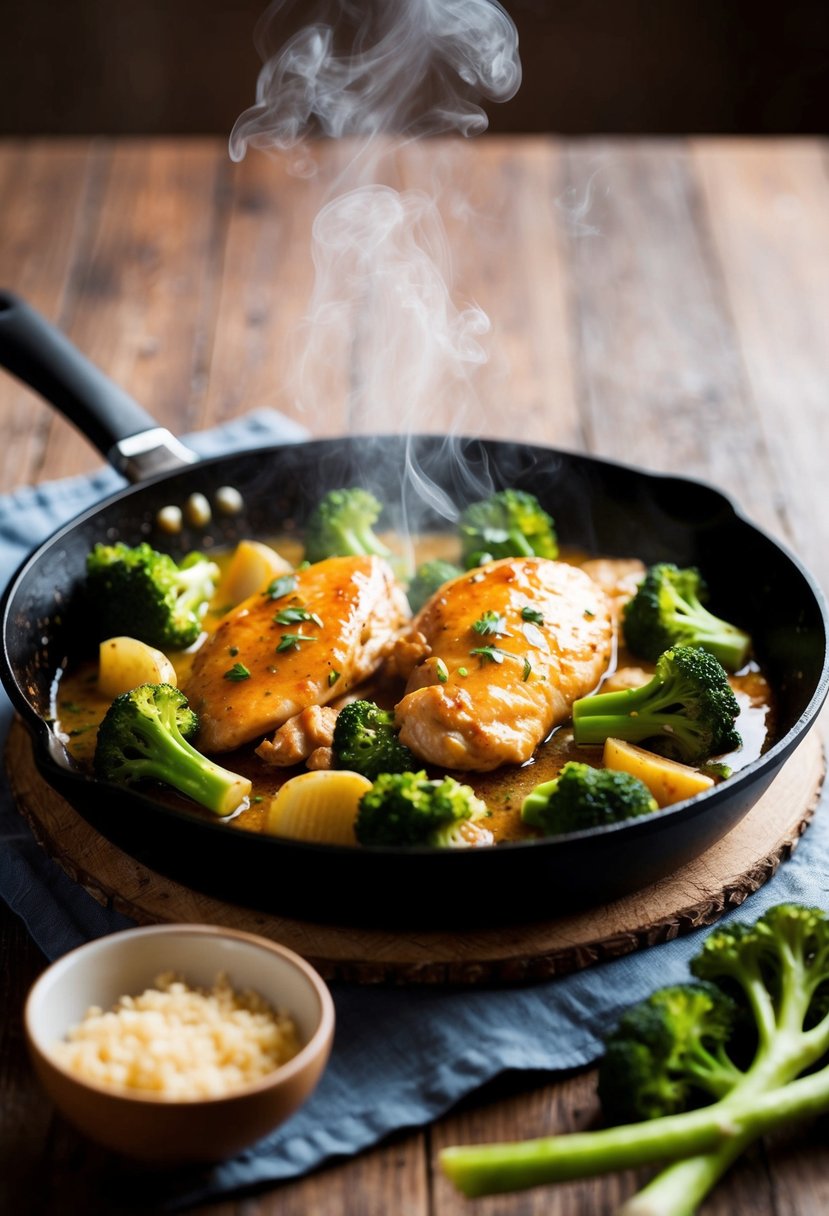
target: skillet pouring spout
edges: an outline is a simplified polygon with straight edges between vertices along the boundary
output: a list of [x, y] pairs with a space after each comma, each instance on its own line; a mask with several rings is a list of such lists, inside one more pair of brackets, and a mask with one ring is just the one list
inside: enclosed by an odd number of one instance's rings
[[[245, 831], [162, 804], [146, 791], [116, 790], [61, 761], [51, 723], [53, 682], [69, 661], [94, 652], [81, 594], [87, 553], [98, 540], [149, 541], [179, 556], [193, 548], [209, 549], [302, 528], [323, 492], [356, 484], [372, 491], [395, 515], [407, 457], [451, 499], [458, 495], [443, 436], [359, 436], [262, 447], [195, 462], [173, 446], [170, 472], [158, 467], [137, 485], [123, 489], [64, 526], [23, 563], [3, 595], [0, 673], [15, 707], [32, 733], [37, 764], [44, 777], [102, 834], [149, 866], [198, 889], [257, 908], [338, 923], [451, 927], [529, 921], [616, 898], [675, 871], [724, 836], [751, 808], [813, 724], [827, 693], [827, 610], [814, 579], [785, 547], [741, 516], [724, 495], [704, 484], [536, 445], [468, 437], [454, 441], [454, 452], [471, 480], [536, 494], [566, 544], [593, 554], [699, 566], [722, 617], [738, 620], [754, 637], [758, 658], [774, 689], [777, 728], [771, 746], [745, 769], [701, 796], [645, 818], [562, 837], [465, 850], [353, 848], [304, 844]], [[126, 441], [159, 428], [149, 415], [87, 364], [72, 347], [18, 301], [0, 296], [0, 361], [66, 411], [108, 457]], [[222, 484], [237, 487], [245, 504], [242, 513], [163, 540], [154, 529], [158, 510], [198, 492], [210, 498]], [[424, 506], [419, 518], [424, 531], [446, 526]], [[116, 421], [100, 420], [112, 401]]]

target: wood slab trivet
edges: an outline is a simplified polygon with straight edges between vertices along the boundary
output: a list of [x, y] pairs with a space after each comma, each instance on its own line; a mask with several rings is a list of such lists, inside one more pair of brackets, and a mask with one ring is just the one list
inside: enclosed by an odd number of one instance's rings
[[137, 862], [101, 836], [42, 779], [35, 766], [30, 738], [22, 723], [14, 721], [6, 749], [6, 768], [17, 805], [43, 848], [98, 901], [142, 923], [175, 922], [213, 923], [261, 934], [290, 947], [313, 963], [326, 978], [362, 983], [437, 984], [522, 983], [566, 974], [673, 938], [714, 921], [765, 883], [791, 854], [814, 813], [824, 775], [823, 747], [812, 731], [748, 815], [720, 842], [670, 877], [615, 902], [545, 922], [476, 931], [390, 931], [316, 924], [256, 911], [191, 890]]

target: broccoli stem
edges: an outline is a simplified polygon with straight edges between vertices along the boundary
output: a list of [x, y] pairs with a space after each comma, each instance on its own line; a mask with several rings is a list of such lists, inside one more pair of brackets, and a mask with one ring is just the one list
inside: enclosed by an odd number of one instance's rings
[[619, 1216], [693, 1216], [699, 1205], [734, 1161], [759, 1133], [748, 1131], [730, 1139], [713, 1152], [673, 1163], [621, 1207]]
[[701, 645], [717, 658], [728, 671], [737, 671], [745, 665], [751, 643], [749, 636], [735, 629], [731, 635], [723, 631], [715, 635], [703, 632], [695, 640], [695, 644]]
[[[747, 1120], [736, 1132], [712, 1151], [676, 1162], [659, 1174], [623, 1207], [621, 1216], [692, 1216], [707, 1194], [746, 1147], [768, 1129]], [[739, 1113], [750, 1111], [755, 1100], [789, 1092], [789, 1080], [812, 1062], [812, 1053], [804, 1043], [802, 1034], [794, 1028], [780, 1031], [771, 1050], [761, 1053], [744, 1078], [717, 1107], [724, 1114], [731, 1106]], [[800, 993], [791, 1003], [801, 1006]], [[798, 1016], [802, 1022], [802, 1007]], [[829, 1078], [829, 1068], [824, 1071]]]
[[[691, 1211], [689, 1189], [697, 1187], [696, 1204], [749, 1142], [795, 1119], [814, 1117], [829, 1110], [829, 1067], [795, 1080], [762, 1090], [760, 1068], [745, 1075], [755, 1078], [750, 1090], [742, 1084], [723, 1100], [691, 1112], [663, 1117], [641, 1123], [516, 1143], [448, 1148], [441, 1155], [441, 1167], [460, 1192], [470, 1197], [525, 1189], [532, 1186], [572, 1180], [678, 1158], [687, 1159], [669, 1167], [624, 1208], [625, 1216], [686, 1216]], [[768, 1064], [761, 1077], [765, 1083], [775, 1070]], [[641, 1198], [643, 1206], [633, 1207]]]
[[[686, 724], [675, 710], [681, 693], [674, 681], [660, 682], [657, 676], [649, 682], [639, 687], [592, 695], [576, 701], [573, 706], [573, 727], [575, 741], [579, 744], [602, 744], [608, 736], [634, 742], [645, 738], [676, 735], [686, 737]], [[687, 734], [691, 734], [693, 728], [688, 725]]]
[[190, 745], [166, 717], [170, 733], [157, 728], [147, 733], [148, 741], [152, 741], [153, 757], [133, 762], [132, 769], [134, 776], [157, 780], [169, 785], [193, 799], [219, 816], [224, 817], [236, 811], [250, 790], [250, 782], [212, 762]]
[[[699, 1153], [715, 1149], [722, 1142], [723, 1130], [715, 1120], [697, 1118], [692, 1125], [690, 1115], [685, 1114], [596, 1131], [553, 1136], [520, 1142], [448, 1148], [441, 1153], [440, 1166], [459, 1191], [470, 1197], [521, 1190], [538, 1185], [568, 1181], [672, 1159], [691, 1151]], [[684, 1125], [675, 1128], [680, 1119]]]
[[577, 718], [574, 710], [574, 737], [576, 742], [583, 745], [602, 744], [609, 736], [621, 740], [635, 742], [644, 738], [684, 733], [677, 729], [679, 722], [676, 714], [667, 714], [663, 715], [656, 713], [638, 714], [628, 710], [625, 717], [605, 713], [585, 716], [581, 713]]
[[386, 558], [390, 556], [390, 550], [377, 537], [370, 526], [359, 529], [344, 529], [342, 534], [344, 542], [348, 547], [346, 552], [353, 553], [364, 553]]
[[[760, 1048], [754, 1063], [743, 1079], [736, 1084], [723, 1105], [733, 1104], [741, 1108], [751, 1104], [757, 1094], [773, 1092], [784, 1085], [787, 1094], [791, 1087], [788, 1082], [823, 1056], [829, 1047], [829, 1014], [807, 1032], [801, 1030], [813, 995], [813, 985], [801, 959], [784, 940], [779, 946], [783, 977], [781, 1006], [777, 1016], [769, 993], [759, 975], [744, 974], [740, 977], [760, 1033]], [[749, 1126], [713, 1151], [672, 1164], [623, 1207], [621, 1216], [691, 1216], [719, 1179], [742, 1152], [762, 1131]], [[828, 1068], [816, 1076], [829, 1074]]]
[[716, 616], [706, 609], [697, 597], [685, 596], [690, 612], [683, 612], [678, 604], [678, 617], [693, 627], [694, 635], [693, 644], [703, 646], [719, 660], [727, 669], [736, 671], [745, 664], [751, 645], [751, 638], [744, 632], [728, 622]]
[[523, 533], [517, 531], [509, 532], [509, 540], [512, 547], [512, 555], [531, 557], [535, 555], [535, 550]]

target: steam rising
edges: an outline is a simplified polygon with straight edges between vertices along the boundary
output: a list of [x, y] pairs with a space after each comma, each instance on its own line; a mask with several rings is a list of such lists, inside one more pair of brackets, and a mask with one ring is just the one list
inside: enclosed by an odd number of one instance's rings
[[[448, 416], [459, 431], [466, 429], [475, 399], [471, 376], [487, 357], [481, 340], [490, 328], [487, 316], [477, 305], [454, 302], [450, 255], [436, 200], [422, 190], [399, 191], [378, 183], [381, 163], [402, 143], [422, 135], [479, 133], [488, 123], [478, 98], [507, 101], [521, 84], [516, 27], [496, 0], [324, 0], [312, 6], [300, 0], [273, 0], [257, 27], [256, 41], [264, 62], [258, 81], [256, 104], [238, 118], [230, 138], [230, 157], [241, 161], [249, 147], [294, 152], [290, 171], [303, 176], [315, 171], [307, 142], [310, 137], [347, 138], [352, 159], [331, 185], [331, 198], [316, 218], [312, 238], [315, 284], [294, 361], [297, 406], [311, 418], [324, 418], [334, 385], [341, 385], [349, 433], [402, 431], [406, 434], [443, 430]], [[457, 512], [448, 496], [419, 467], [409, 448], [402, 479], [401, 514], [413, 527], [423, 506], [451, 519]], [[292, 16], [304, 17], [311, 8], [314, 22], [296, 30], [283, 46], [274, 48], [275, 29]], [[470, 477], [450, 442], [446, 445], [457, 485]]]
[[478, 338], [489, 330], [489, 320], [480, 308], [469, 306], [459, 311], [451, 301], [449, 255], [436, 205], [419, 191], [401, 193], [384, 186], [363, 187], [335, 198], [319, 213], [313, 228], [313, 254], [317, 276], [309, 311], [303, 369], [306, 375], [328, 360], [340, 334], [354, 334], [347, 416], [352, 430], [385, 430], [390, 410], [405, 429], [429, 430], [432, 417], [440, 416], [443, 401], [452, 400], [458, 408], [466, 394], [468, 370], [487, 358]]
[[[297, 31], [282, 48], [271, 51], [274, 25], [297, 7], [294, 0], [273, 0], [257, 27], [256, 42], [264, 63], [258, 79], [256, 104], [239, 117], [230, 137], [230, 156], [239, 161], [248, 147], [290, 149], [308, 135], [369, 138], [385, 133], [405, 137], [453, 132], [469, 135], [485, 130], [487, 116], [475, 99], [478, 95], [504, 102], [514, 95], [522, 79], [515, 26], [497, 0], [371, 0], [366, 4], [337, 0], [318, 6], [319, 20]], [[350, 33], [352, 42], [343, 49], [339, 44]]]

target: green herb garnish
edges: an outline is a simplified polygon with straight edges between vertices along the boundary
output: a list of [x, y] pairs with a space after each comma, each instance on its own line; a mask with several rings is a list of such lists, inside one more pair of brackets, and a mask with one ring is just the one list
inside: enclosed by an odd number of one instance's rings
[[475, 655], [479, 657], [482, 664], [489, 661], [501, 664], [506, 657], [511, 657], [508, 652], [503, 650], [496, 646], [489, 645], [481, 647], [475, 648], [470, 651], [470, 655]]
[[487, 610], [473, 623], [472, 628], [474, 632], [481, 636], [509, 636], [507, 631], [504, 617], [492, 610]]
[[340, 678], [341, 673], [335, 669], [330, 669], [328, 676], [328, 686], [333, 687]]
[[446, 663], [441, 658], [437, 658], [435, 665], [435, 669], [438, 680], [440, 683], [445, 684], [448, 680], [449, 673]]
[[295, 649], [299, 651], [301, 643], [311, 643], [319, 640], [315, 637], [307, 636], [300, 633], [295, 634], [285, 633], [276, 648], [276, 653], [281, 653]]
[[529, 606], [522, 607], [521, 615], [523, 620], [534, 624], [540, 626], [544, 624], [544, 620], [543, 615], [540, 611]]
[[239, 682], [250, 678], [251, 674], [248, 668], [240, 662], [236, 662], [229, 670], [224, 673], [224, 678], [234, 682]]
[[275, 623], [282, 625], [292, 624], [307, 621], [311, 621], [319, 627], [323, 627], [323, 622], [317, 614], [310, 612], [305, 608], [300, 606], [286, 608], [278, 611], [275, 615], [273, 619]]
[[294, 591], [297, 585], [297, 577], [293, 574], [281, 576], [273, 580], [268, 586], [263, 594], [268, 598], [272, 600], [277, 600]]

